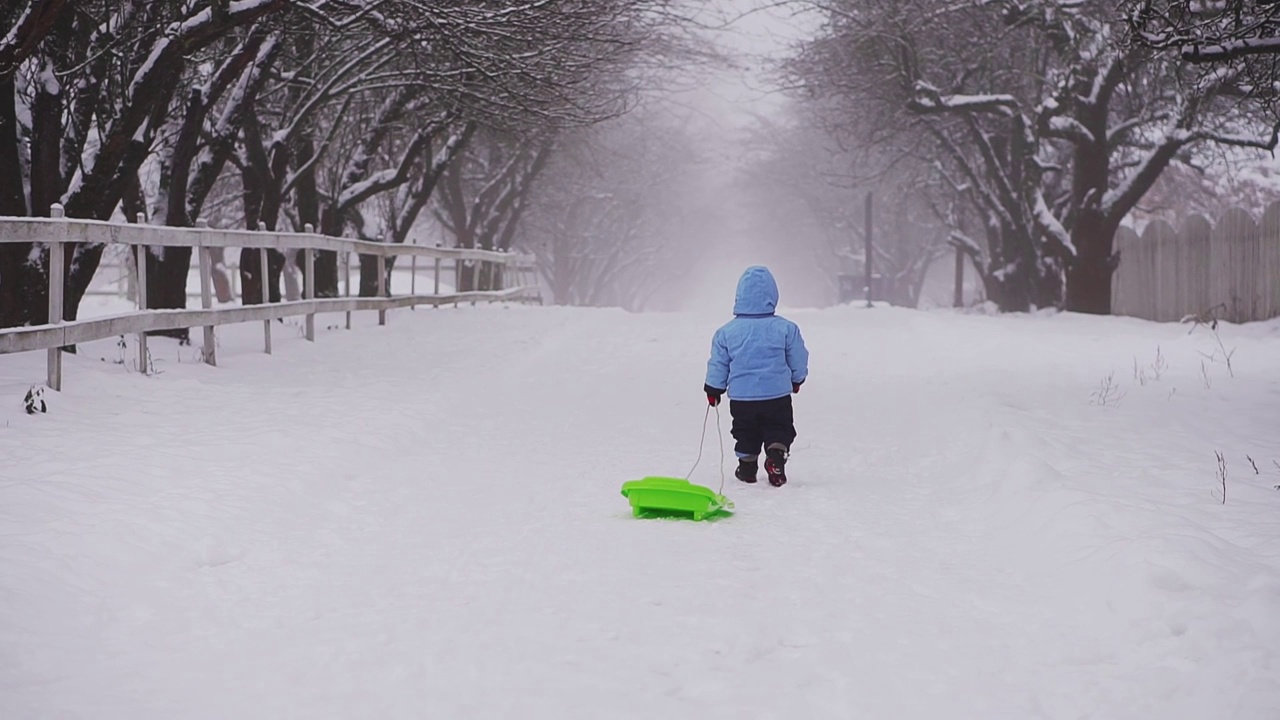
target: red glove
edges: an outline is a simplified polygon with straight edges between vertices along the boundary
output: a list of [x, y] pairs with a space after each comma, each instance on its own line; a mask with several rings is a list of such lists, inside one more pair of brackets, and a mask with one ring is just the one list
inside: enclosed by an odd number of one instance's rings
[[792, 389], [793, 394], [798, 394], [800, 390], [802, 383], [793, 383], [792, 385], [793, 387], [793, 391]]

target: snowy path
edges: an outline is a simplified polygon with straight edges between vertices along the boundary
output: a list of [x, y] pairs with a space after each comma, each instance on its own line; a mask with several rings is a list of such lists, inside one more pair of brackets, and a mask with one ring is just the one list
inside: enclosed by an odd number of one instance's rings
[[[856, 309], [795, 312], [813, 352], [812, 378], [796, 401], [799, 433], [787, 488], [725, 486], [739, 512], [717, 523], [633, 521], [617, 488], [644, 474], [685, 474], [696, 453], [704, 406], [700, 389], [709, 334], [722, 317], [524, 308], [396, 312], [391, 327], [323, 332], [316, 346], [284, 335], [273, 358], [255, 354], [256, 325], [228, 332], [218, 370], [191, 363], [192, 350], [156, 340], [164, 374], [145, 379], [97, 358], [118, 355], [110, 342], [66, 363], [67, 388], [45, 416], [26, 417], [16, 401], [41, 374], [41, 354], [0, 359], [0, 718], [20, 718], [1107, 718], [1275, 720], [1280, 714], [1280, 490], [1280, 324], [1223, 328], [1236, 377], [1201, 358], [1215, 346], [1208, 332], [1124, 320], [1065, 317], [993, 318]], [[1100, 380], [1111, 372], [1125, 394], [1115, 408], [1089, 402]], [[1135, 383], [1132, 364], [1151, 365], [1158, 345], [1169, 364], [1158, 381]], [[716, 440], [694, 480], [716, 486]], [[1214, 451], [1228, 457], [1227, 503], [1222, 505]]]

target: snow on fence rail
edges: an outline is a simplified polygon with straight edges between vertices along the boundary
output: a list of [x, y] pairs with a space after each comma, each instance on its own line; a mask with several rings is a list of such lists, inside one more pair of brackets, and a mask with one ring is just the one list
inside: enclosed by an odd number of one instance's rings
[[1117, 231], [1115, 247], [1121, 254], [1113, 288], [1113, 312], [1156, 321], [1175, 321], [1216, 308], [1220, 318], [1234, 322], [1257, 321], [1280, 317], [1280, 202], [1268, 206], [1259, 224], [1248, 211], [1236, 208], [1224, 212], [1215, 223], [1200, 214], [1188, 215], [1177, 228], [1162, 219], [1148, 223], [1141, 234], [1126, 226]]
[[[54, 206], [51, 219], [0, 217], [0, 243], [32, 243], [49, 245], [49, 325], [0, 329], [0, 354], [48, 350], [48, 387], [62, 390], [62, 347], [128, 334], [139, 334], [140, 368], [147, 368], [146, 332], [204, 327], [203, 361], [216, 366], [215, 326], [263, 320], [265, 352], [271, 353], [271, 320], [306, 315], [305, 336], [310, 342], [315, 340], [314, 315], [323, 312], [347, 312], [346, 327], [350, 329], [352, 311], [379, 311], [379, 325], [386, 325], [387, 310], [414, 306], [541, 299], [532, 256], [474, 249], [432, 247], [351, 240], [314, 234], [214, 229], [201, 222], [196, 229], [65, 219], [61, 207]], [[200, 269], [201, 309], [145, 309], [146, 263], [138, 263], [138, 311], [91, 319], [63, 321], [64, 243], [110, 244], [131, 246], [189, 247], [196, 250]], [[302, 300], [214, 308], [210, 248], [257, 248], [261, 254], [261, 267], [267, 267], [267, 250], [304, 250], [303, 275], [305, 287]], [[314, 255], [319, 250], [376, 257], [378, 268], [378, 295], [374, 297], [350, 297], [350, 262], [340, 263], [347, 269], [346, 298], [314, 298]], [[397, 256], [423, 257], [434, 261], [434, 294], [391, 295], [387, 286], [386, 258]], [[443, 260], [451, 260], [459, 275], [469, 261], [473, 279], [480, 278], [483, 264], [492, 265], [499, 290], [440, 293], [440, 273]]]

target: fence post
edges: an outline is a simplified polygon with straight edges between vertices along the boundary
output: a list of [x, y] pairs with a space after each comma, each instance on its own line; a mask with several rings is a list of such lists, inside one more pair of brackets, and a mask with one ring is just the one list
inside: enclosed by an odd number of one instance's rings
[[[462, 287], [463, 261], [460, 256], [456, 256], [454, 260], [455, 281], [454, 294], [455, 297], [454, 308], [458, 308], [457, 296], [461, 293]], [[460, 250], [462, 248], [456, 248]]]
[[[472, 265], [471, 272], [472, 280], [471, 278], [472, 292], [480, 291], [480, 285], [481, 271], [483, 264], [483, 260], [475, 260]], [[470, 305], [474, 307], [476, 303], [474, 296]]]
[[[259, 275], [261, 301], [264, 306], [270, 305], [270, 299], [268, 286], [269, 282], [268, 248], [262, 247], [259, 251], [259, 260], [260, 264]], [[272, 354], [272, 335], [270, 318], [264, 321], [264, 350], [266, 354]], [[259, 231], [264, 233], [268, 230], [265, 222], [259, 222]]]
[[[202, 244], [198, 247], [201, 290], [201, 296], [202, 308], [206, 310], [212, 309], [212, 298], [213, 294], [212, 281], [212, 259], [209, 249]], [[207, 325], [203, 327], [204, 343], [202, 350], [202, 357], [204, 362], [212, 366], [216, 366], [216, 343], [214, 326]], [[195, 224], [196, 229], [203, 230], [209, 227], [207, 220], [198, 218]]]
[[[417, 259], [417, 255], [413, 254], [411, 257], [411, 295], [415, 297], [417, 296], [416, 287], [416, 280], [417, 274], [416, 269]], [[411, 305], [411, 310], [416, 310], [416, 300]], [[411, 244], [417, 246], [416, 238], [411, 240]]]
[[[386, 278], [386, 262], [385, 255], [379, 254], [377, 257], [377, 271], [378, 275], [377, 282], [378, 295], [380, 300], [388, 297], [388, 292]], [[379, 308], [379, 325], [382, 326], [386, 325], [387, 312], [385, 307]]]
[[[438, 297], [440, 294], [441, 268], [442, 260], [438, 253], [434, 260], [434, 283], [433, 294]], [[438, 251], [441, 247], [441, 243], [437, 242], [435, 245]], [[434, 309], [438, 309], [439, 305], [438, 301], [433, 304]]]
[[[304, 251], [304, 299], [312, 302], [315, 298], [314, 265], [314, 249], [308, 246]], [[305, 327], [306, 340], [313, 342], [315, 338], [315, 312], [306, 314]], [[314, 226], [308, 223], [304, 227], [306, 234], [310, 235], [314, 233]]]
[[[351, 253], [348, 251], [343, 254], [344, 259], [345, 295], [348, 300], [351, 296], [351, 272], [350, 261]], [[349, 331], [352, 327], [352, 312], [347, 310], [345, 316], [345, 328]]]
[[864, 252], [866, 283], [866, 308], [873, 308], [873, 285], [874, 281], [873, 264], [873, 193], [869, 191], [866, 196], [865, 205], [865, 227], [864, 232], [865, 248]]
[[[52, 240], [49, 244], [49, 257], [48, 321], [52, 326], [63, 323], [64, 261], [63, 242]], [[53, 391], [62, 391], [62, 347], [55, 347], [48, 350], [47, 371], [47, 384]], [[64, 219], [64, 209], [59, 203], [51, 206], [51, 218], [57, 220]]]
[[962, 308], [964, 305], [964, 296], [963, 287], [965, 270], [964, 267], [964, 254], [962, 250], [957, 248], [955, 254], [955, 276], [954, 299], [953, 304], [955, 308]]
[[[135, 263], [137, 267], [138, 286], [137, 299], [138, 311], [147, 311], [147, 267], [148, 247], [142, 244], [135, 246]], [[144, 375], [148, 375], [148, 345], [146, 331], [138, 333], [138, 352], [139, 372]], [[145, 216], [140, 212], [136, 217], [136, 224], [141, 225], [145, 223]]]

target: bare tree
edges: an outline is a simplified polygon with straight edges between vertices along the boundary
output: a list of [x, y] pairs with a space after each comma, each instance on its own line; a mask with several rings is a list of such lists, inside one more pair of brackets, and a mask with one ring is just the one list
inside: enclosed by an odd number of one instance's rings
[[[534, 185], [554, 150], [554, 135], [537, 135], [515, 139], [490, 132], [471, 146], [461, 159], [445, 171], [435, 212], [438, 221], [454, 239], [455, 247], [508, 251], [511, 247]], [[486, 289], [493, 284], [490, 278], [466, 272], [459, 277], [460, 290]]]
[[[6, 59], [1, 90], [10, 91], [18, 112], [0, 140], [5, 155], [18, 157], [18, 164], [5, 164], [0, 193], [13, 198], [12, 188], [25, 188], [24, 212], [46, 216], [52, 204], [62, 202], [69, 217], [107, 219], [127, 201], [136, 206], [139, 193], [138, 172], [148, 157], [187, 67], [187, 61], [229, 33], [285, 8], [286, 0], [250, 0], [231, 4], [218, 12], [178, 1], [103, 0], [63, 3], [28, 0], [18, 6], [14, 30], [5, 36], [18, 39], [0, 53]], [[0, 270], [5, 285], [21, 295], [21, 302], [4, 304], [4, 325], [45, 322], [47, 311], [41, 253], [28, 248], [25, 261], [6, 263]], [[102, 246], [69, 245], [65, 319], [73, 319], [101, 257]], [[31, 29], [31, 36], [17, 34]]]
[[702, 154], [684, 126], [659, 108], [645, 107], [635, 113], [595, 127], [564, 134], [532, 196], [529, 217], [516, 244], [536, 254], [556, 304], [623, 307], [637, 311], [672, 278], [685, 273], [694, 259], [681, 242], [697, 224], [696, 171]]
[[[927, 0], [853, 2], [812, 2], [829, 14], [828, 27], [788, 66], [792, 77], [812, 91], [826, 91], [873, 105], [928, 142], [957, 197], [967, 198], [982, 221], [986, 238], [977, 240], [957, 227], [952, 239], [971, 256], [993, 297], [1005, 310], [1057, 304], [1082, 312], [1109, 313], [1112, 275], [1119, 260], [1113, 249], [1114, 231], [1167, 167], [1198, 142], [1272, 149], [1278, 125], [1241, 100], [1241, 75], [1228, 69], [1208, 75], [1191, 75], [1161, 57], [1119, 42], [1119, 17], [1110, 3], [1089, 1], [1064, 4], [1042, 0], [998, 0], [974, 4]], [[995, 38], [990, 43], [973, 43], [972, 37]]]

